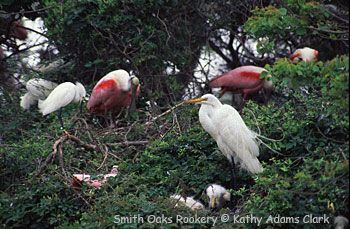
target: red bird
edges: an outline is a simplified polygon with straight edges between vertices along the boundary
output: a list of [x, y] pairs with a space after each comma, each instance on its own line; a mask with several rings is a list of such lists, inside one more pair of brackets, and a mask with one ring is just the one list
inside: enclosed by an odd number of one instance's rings
[[87, 105], [88, 110], [93, 113], [105, 113], [108, 111], [118, 112], [124, 107], [128, 107], [132, 101], [133, 91], [135, 92], [135, 96], [139, 96], [140, 90], [139, 79], [136, 77], [130, 77], [129, 73], [124, 70], [120, 69], [109, 73], [98, 81], [93, 90]]
[[273, 89], [272, 81], [265, 79], [261, 79], [260, 76], [263, 71], [267, 71], [263, 68], [254, 66], [241, 66], [211, 80], [210, 85], [211, 88], [216, 88], [221, 87], [220, 97], [224, 95], [228, 91], [232, 92], [236, 94], [242, 94], [243, 100], [240, 106], [240, 110], [243, 107], [249, 95], [255, 94], [261, 90], [263, 90], [267, 96], [266, 101], [268, 99]]

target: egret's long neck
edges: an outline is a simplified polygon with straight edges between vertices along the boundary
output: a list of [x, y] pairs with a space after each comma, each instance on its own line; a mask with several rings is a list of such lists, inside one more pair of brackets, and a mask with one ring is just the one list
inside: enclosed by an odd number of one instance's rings
[[222, 106], [221, 102], [220, 104], [214, 104], [216, 105], [208, 104], [202, 104], [199, 110], [199, 120], [203, 128], [215, 139], [216, 136], [218, 136], [217, 133], [218, 131], [213, 122], [213, 118], [215, 110], [218, 106]]

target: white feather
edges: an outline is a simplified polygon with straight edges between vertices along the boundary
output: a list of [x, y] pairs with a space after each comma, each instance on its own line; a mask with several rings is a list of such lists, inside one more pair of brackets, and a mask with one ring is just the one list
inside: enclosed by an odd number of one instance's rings
[[230, 192], [228, 192], [225, 188], [220, 185], [216, 184], [212, 184], [207, 187], [206, 192], [207, 195], [211, 200], [213, 197], [218, 198], [222, 198], [227, 201], [230, 201], [231, 197]]
[[72, 102], [78, 102], [82, 100], [86, 93], [85, 89], [81, 84], [77, 82], [75, 86], [72, 82], [66, 82], [57, 86], [49, 95], [43, 102], [43, 100], [39, 100], [38, 106], [40, 110], [40, 112], [44, 115], [46, 115], [55, 111], [71, 103]]
[[[116, 70], [109, 73], [104, 77], [100, 80], [100, 81], [105, 78], [111, 77], [112, 78], [119, 83], [121, 90], [125, 91], [129, 91], [131, 87], [131, 82], [130, 80], [131, 78], [128, 72], [122, 69], [118, 69], [120, 70]], [[99, 83], [98, 81], [97, 86]]]
[[57, 85], [56, 83], [46, 80], [38, 78], [34, 78], [34, 79], [29, 80], [26, 84], [27, 93], [23, 96], [21, 98], [20, 104], [23, 109], [29, 109], [31, 105], [33, 105], [40, 99], [45, 99], [50, 93]]
[[34, 96], [29, 92], [26, 93], [22, 96], [21, 97], [20, 105], [23, 109], [27, 110], [31, 107], [30, 106], [35, 104], [38, 100], [39, 99], [35, 96]]
[[[204, 205], [198, 201], [194, 200], [193, 197], [185, 197], [187, 198], [180, 196], [182, 195], [173, 195], [169, 197], [173, 199], [174, 199], [179, 202], [184, 204], [184, 205], [188, 207], [192, 210], [197, 210], [204, 209]], [[178, 204], [174, 205], [177, 206], [178, 206]]]
[[239, 163], [243, 169], [255, 174], [264, 171], [257, 157], [259, 156], [259, 147], [256, 139], [257, 135], [247, 127], [240, 115], [234, 108], [228, 105], [222, 105], [220, 101], [214, 96], [210, 94], [207, 94], [201, 97], [208, 100], [203, 102], [199, 111], [199, 119], [202, 126], [215, 140], [221, 152], [232, 162], [232, 156], [234, 159], [235, 163]]

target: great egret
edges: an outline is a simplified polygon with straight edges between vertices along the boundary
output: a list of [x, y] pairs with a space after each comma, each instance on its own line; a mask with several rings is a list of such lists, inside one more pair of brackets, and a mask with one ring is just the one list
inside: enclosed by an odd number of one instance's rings
[[307, 47], [303, 47], [305, 48], [295, 50], [293, 54], [290, 56], [290, 60], [294, 63], [298, 63], [296, 62], [301, 61], [310, 62], [317, 61], [317, 58], [319, 53], [317, 50]]
[[[193, 199], [193, 197], [183, 197], [180, 195], [172, 195], [170, 198], [174, 199], [179, 202], [184, 204], [184, 205], [188, 207], [192, 210], [198, 210], [203, 209], [205, 208], [203, 204], [198, 201]], [[174, 205], [177, 206], [178, 206], [178, 204]]]
[[257, 141], [257, 134], [248, 128], [239, 114], [233, 107], [225, 104], [223, 105], [213, 94], [206, 94], [201, 97], [185, 101], [185, 103], [194, 104], [201, 104], [199, 111], [199, 120], [205, 131], [207, 131], [216, 142], [220, 150], [227, 158], [232, 166], [233, 189], [236, 185], [235, 172], [235, 162], [240, 164], [240, 167], [254, 174], [259, 173], [263, 171], [262, 165], [257, 158], [259, 155], [259, 147]]
[[235, 94], [242, 94], [243, 100], [240, 105], [240, 109], [243, 107], [249, 96], [258, 92], [262, 90], [266, 96], [265, 103], [269, 98], [273, 89], [272, 81], [268, 79], [261, 79], [260, 77], [262, 72], [267, 71], [263, 68], [254, 66], [241, 66], [215, 78], [210, 81], [210, 88], [216, 88], [221, 87], [220, 97], [224, 95], [228, 91], [232, 92]]
[[58, 116], [60, 121], [61, 126], [62, 130], [64, 127], [62, 118], [61, 113], [61, 108], [62, 108], [73, 102], [78, 103], [76, 102], [81, 102], [84, 97], [86, 96], [86, 92], [84, 87], [81, 83], [77, 82], [74, 84], [70, 82], [64, 82], [57, 86], [48, 96], [45, 100], [39, 100], [38, 105], [40, 111], [44, 116], [55, 111], [59, 110]]
[[131, 105], [133, 98], [137, 96], [140, 92], [139, 78], [135, 77], [130, 77], [129, 73], [124, 70], [120, 69], [109, 73], [98, 81], [98, 82], [94, 87], [87, 105], [88, 110], [93, 113], [105, 113], [108, 111], [119, 112], [123, 107], [127, 107]]
[[209, 208], [215, 209], [221, 209], [225, 201], [230, 201], [231, 199], [231, 194], [225, 188], [220, 185], [216, 184], [212, 184], [208, 186], [205, 191], [206, 193], [209, 198]]
[[57, 85], [56, 83], [43, 79], [38, 78], [34, 78], [26, 82], [26, 88], [27, 92], [22, 96], [21, 97], [20, 105], [23, 109], [27, 110], [31, 107], [30, 106], [36, 104], [39, 99], [44, 100], [51, 92]]

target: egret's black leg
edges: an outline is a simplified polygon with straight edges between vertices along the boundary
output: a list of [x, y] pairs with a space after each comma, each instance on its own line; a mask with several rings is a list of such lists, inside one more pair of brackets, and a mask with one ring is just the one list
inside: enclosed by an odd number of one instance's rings
[[232, 189], [236, 189], [237, 187], [236, 174], [235, 176], [236, 171], [235, 170], [235, 165], [234, 158], [235, 157], [231, 156], [231, 175]]
[[[235, 190], [237, 189], [236, 172], [234, 157], [232, 155], [231, 157], [231, 175], [232, 189]], [[236, 199], [235, 201], [233, 197], [231, 194], [230, 204], [230, 208], [233, 209], [236, 205]]]
[[58, 114], [58, 118], [60, 122], [61, 128], [62, 129], [64, 129], [64, 125], [62, 117], [62, 108], [60, 108], [57, 114]]
[[80, 105], [80, 115], [82, 115], [83, 111], [83, 102], [81, 100]]

